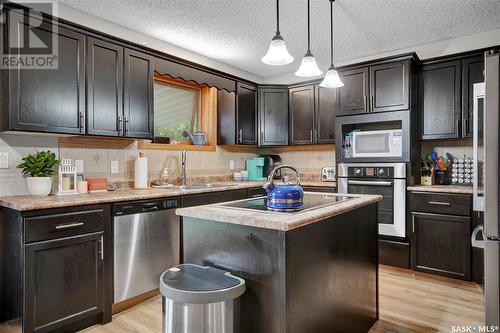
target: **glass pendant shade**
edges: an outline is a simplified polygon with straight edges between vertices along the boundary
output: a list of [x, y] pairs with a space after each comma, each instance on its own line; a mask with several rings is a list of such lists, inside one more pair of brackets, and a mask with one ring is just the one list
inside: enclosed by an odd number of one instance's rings
[[338, 71], [332, 66], [330, 66], [323, 80], [320, 84], [321, 87], [328, 88], [334, 88], [343, 87], [344, 85], [341, 80], [339, 76]]
[[294, 61], [294, 58], [289, 53], [282, 37], [278, 34], [273, 37], [268, 50], [264, 57], [261, 58], [261, 61], [266, 64], [275, 66], [284, 65], [288, 64]]
[[323, 72], [320, 70], [316, 62], [316, 60], [312, 53], [308, 50], [302, 60], [301, 64], [299, 68], [295, 73], [296, 76], [303, 77], [314, 77], [322, 75]]

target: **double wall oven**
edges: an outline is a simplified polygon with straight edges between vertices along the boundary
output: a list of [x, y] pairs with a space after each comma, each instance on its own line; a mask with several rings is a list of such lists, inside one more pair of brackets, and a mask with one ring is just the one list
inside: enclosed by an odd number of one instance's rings
[[379, 235], [404, 238], [406, 235], [406, 163], [338, 163], [338, 193], [361, 194], [375, 194], [382, 195], [383, 199], [378, 206]]

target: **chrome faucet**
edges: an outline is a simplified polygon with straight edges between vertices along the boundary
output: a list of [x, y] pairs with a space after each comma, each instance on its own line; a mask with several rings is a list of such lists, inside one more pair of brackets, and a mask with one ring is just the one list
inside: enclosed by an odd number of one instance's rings
[[185, 186], [187, 182], [186, 171], [186, 158], [187, 152], [186, 150], [182, 150], [181, 155], [181, 176], [177, 178], [181, 181], [181, 185], [184, 186]]

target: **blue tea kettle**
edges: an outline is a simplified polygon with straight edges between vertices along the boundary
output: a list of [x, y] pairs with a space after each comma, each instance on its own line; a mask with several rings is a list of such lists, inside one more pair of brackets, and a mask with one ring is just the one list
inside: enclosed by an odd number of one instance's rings
[[[267, 206], [268, 210], [277, 211], [296, 211], [302, 209], [304, 205], [303, 200], [304, 192], [300, 183], [300, 173], [293, 167], [289, 165], [281, 165], [274, 168], [270, 173], [268, 177], [268, 182], [263, 186], [267, 193]], [[297, 177], [296, 183], [289, 183], [287, 176], [283, 177], [284, 183], [280, 184], [276, 184], [272, 181], [274, 176], [277, 171], [284, 168], [291, 169], [296, 173]]]

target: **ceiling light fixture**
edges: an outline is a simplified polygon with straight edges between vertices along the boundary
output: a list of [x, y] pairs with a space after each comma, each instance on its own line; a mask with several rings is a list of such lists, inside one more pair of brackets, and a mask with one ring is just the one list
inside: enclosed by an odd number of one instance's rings
[[261, 58], [261, 61], [266, 64], [275, 66], [284, 65], [288, 64], [294, 61], [294, 57], [289, 54], [283, 38], [280, 34], [279, 25], [279, 0], [276, 1], [277, 7], [277, 27], [276, 34], [273, 38], [271, 42], [268, 50], [264, 57]]
[[334, 53], [333, 55], [334, 49], [334, 39], [333, 16], [333, 2], [336, 0], [330, 0], [331, 28], [331, 34], [330, 49], [330, 53], [331, 61], [330, 66], [323, 80], [320, 84], [321, 87], [330, 88], [335, 88], [344, 86], [344, 85], [339, 76], [338, 72], [335, 68], [333, 63]]
[[305, 55], [302, 60], [301, 64], [299, 68], [295, 73], [296, 76], [303, 77], [313, 77], [321, 75], [323, 73], [318, 67], [315, 59], [310, 49], [310, 0], [308, 0], [307, 3], [308, 25], [308, 47]]

